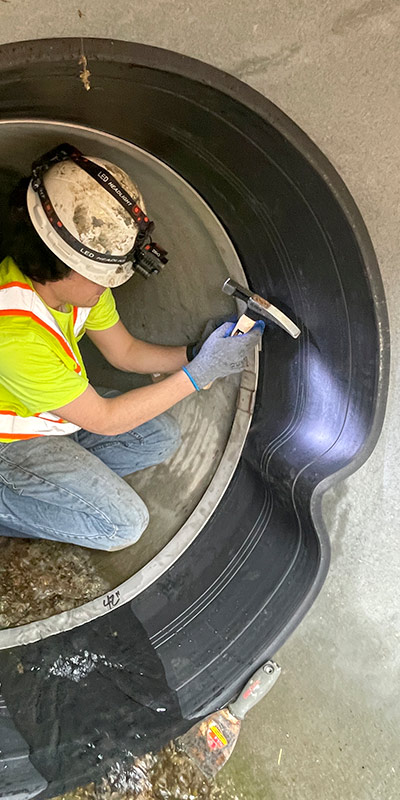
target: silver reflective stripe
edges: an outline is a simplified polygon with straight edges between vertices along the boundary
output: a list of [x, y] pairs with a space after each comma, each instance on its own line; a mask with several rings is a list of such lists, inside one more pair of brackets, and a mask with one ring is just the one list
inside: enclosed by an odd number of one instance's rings
[[78, 307], [76, 310], [77, 311], [76, 318], [74, 324], [74, 334], [76, 338], [81, 332], [83, 328], [90, 313], [91, 308]]

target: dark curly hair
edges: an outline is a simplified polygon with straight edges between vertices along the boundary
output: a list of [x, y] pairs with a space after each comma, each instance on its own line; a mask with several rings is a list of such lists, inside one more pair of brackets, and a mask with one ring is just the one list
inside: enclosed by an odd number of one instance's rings
[[48, 248], [37, 233], [29, 217], [26, 198], [30, 178], [26, 177], [21, 179], [11, 192], [9, 198], [9, 215], [8, 224], [4, 233], [1, 250], [3, 255], [11, 256], [21, 271], [32, 280], [42, 284], [63, 279], [71, 273], [71, 268], [58, 259], [54, 253]]

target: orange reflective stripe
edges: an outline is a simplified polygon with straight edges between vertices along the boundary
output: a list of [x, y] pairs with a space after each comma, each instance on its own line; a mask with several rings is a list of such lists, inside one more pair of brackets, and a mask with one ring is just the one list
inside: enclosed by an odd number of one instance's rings
[[0, 316], [22, 316], [29, 317], [43, 327], [54, 336], [55, 336], [69, 357], [71, 357], [75, 362], [74, 372], [81, 372], [81, 367], [76, 361], [75, 357], [71, 349], [64, 340], [62, 336], [55, 331], [31, 311], [19, 309], [7, 309], [5, 310], [0, 310]]
[[[51, 422], [64, 424], [65, 421], [61, 418], [57, 418], [51, 419], [43, 415], [43, 414], [47, 412], [41, 412], [30, 416], [31, 416]], [[7, 415], [17, 417], [21, 416], [16, 413], [16, 412], [9, 410], [0, 410], [0, 415]], [[22, 419], [26, 419], [29, 417], [22, 417]]]
[[78, 309], [77, 307], [73, 307], [73, 325], [75, 325], [78, 313]]
[[4, 285], [0, 286], [0, 290], [13, 287], [17, 287], [25, 289], [32, 291], [34, 291], [32, 287], [31, 287], [27, 284], [18, 281], [14, 281]]
[[42, 411], [41, 413], [32, 415], [40, 419], [42, 419], [46, 421], [57, 423], [61, 423], [64, 424], [64, 420], [61, 418], [51, 419], [44, 416]]
[[19, 434], [1, 433], [0, 431], [0, 438], [3, 439], [8, 439], [12, 440], [25, 439], [37, 438], [46, 434]]

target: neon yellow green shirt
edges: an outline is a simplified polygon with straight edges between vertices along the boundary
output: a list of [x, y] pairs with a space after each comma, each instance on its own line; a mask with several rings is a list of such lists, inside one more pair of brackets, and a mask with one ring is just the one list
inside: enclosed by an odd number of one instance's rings
[[[47, 306], [74, 352], [81, 366], [81, 375], [74, 371], [75, 362], [66, 352], [54, 336], [36, 322], [28, 317], [8, 316], [0, 317], [0, 410], [13, 411], [20, 416], [25, 417], [52, 410], [67, 404], [81, 395], [89, 383], [78, 343], [87, 330], [104, 330], [115, 325], [119, 318], [114, 299], [110, 289], [106, 289], [95, 306], [91, 310], [81, 333], [75, 338], [73, 327], [73, 307], [69, 306], [65, 312], [61, 312]], [[0, 285], [16, 281], [27, 283], [32, 287], [32, 283], [19, 269], [11, 258], [7, 257], [0, 264]], [[0, 437], [0, 441], [9, 441], [9, 439]]]

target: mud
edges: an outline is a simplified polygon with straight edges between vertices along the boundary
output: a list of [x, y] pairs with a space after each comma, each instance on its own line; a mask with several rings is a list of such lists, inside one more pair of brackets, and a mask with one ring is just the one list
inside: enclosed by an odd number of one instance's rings
[[86, 56], [82, 53], [81, 57], [79, 58], [78, 63], [82, 68], [82, 69], [79, 75], [81, 81], [86, 91], [89, 91], [91, 88], [90, 78], [91, 74], [90, 70], [88, 68], [88, 64]]
[[99, 785], [92, 783], [60, 796], [52, 800], [245, 800], [243, 793], [237, 793], [231, 781], [225, 781], [224, 786], [205, 780], [201, 773], [185, 754], [174, 742], [170, 742], [166, 747], [157, 754], [150, 753], [139, 759], [116, 762]]

